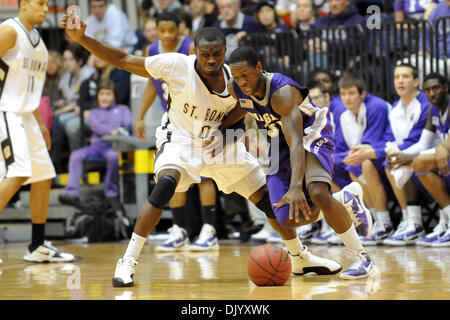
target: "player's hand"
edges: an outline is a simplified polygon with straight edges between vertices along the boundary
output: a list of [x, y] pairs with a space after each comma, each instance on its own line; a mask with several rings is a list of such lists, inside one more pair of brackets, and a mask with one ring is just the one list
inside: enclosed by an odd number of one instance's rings
[[303, 192], [298, 188], [291, 188], [281, 199], [278, 203], [274, 204], [275, 207], [279, 207], [286, 203], [289, 204], [289, 219], [295, 221], [295, 223], [300, 223], [300, 211], [304, 217], [306, 221], [310, 220], [311, 213], [311, 209], [308, 204], [305, 196]]
[[136, 135], [140, 141], [145, 142], [146, 140], [145, 128], [145, 124], [144, 124], [143, 120], [137, 120], [135, 128], [136, 134]]
[[60, 26], [65, 29], [70, 38], [75, 41], [78, 42], [84, 37], [86, 28], [86, 24], [82, 22], [78, 16], [71, 14], [66, 13], [63, 17], [62, 17]]
[[448, 165], [449, 157], [450, 159], [449, 153], [445, 147], [439, 144], [436, 148], [436, 160], [437, 166], [440, 172], [445, 176], [447, 176], [449, 171], [448, 169]]
[[395, 153], [386, 158], [390, 166], [394, 169], [402, 166], [409, 165], [411, 164], [415, 157], [415, 155], [408, 154], [401, 152], [397, 153]]
[[44, 139], [48, 150], [51, 150], [51, 138], [50, 133], [46, 126], [43, 124], [41, 124], [40, 127], [40, 129], [42, 133]]

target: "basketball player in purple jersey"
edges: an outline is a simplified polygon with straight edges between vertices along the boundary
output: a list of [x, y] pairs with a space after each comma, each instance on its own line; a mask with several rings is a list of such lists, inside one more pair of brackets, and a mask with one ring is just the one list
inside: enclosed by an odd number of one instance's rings
[[[450, 96], [448, 92], [448, 80], [442, 75], [436, 73], [432, 73], [425, 76], [423, 86], [423, 90], [431, 103], [429, 108], [427, 122], [420, 138], [416, 145], [416, 152], [412, 154], [408, 154], [404, 152], [394, 154], [387, 158], [388, 161], [391, 166], [412, 165], [415, 173], [425, 188], [436, 201], [442, 210], [442, 215], [438, 224], [434, 231], [415, 243], [435, 247], [441, 247], [450, 246], [450, 199], [449, 195], [450, 183], [448, 164], [450, 157], [450, 145], [449, 141], [450, 123], [449, 116], [450, 100]], [[433, 144], [436, 132], [440, 139], [440, 144], [434, 148]]]
[[[235, 108], [222, 125], [222, 130], [248, 112], [257, 119], [258, 128], [267, 130], [268, 142], [272, 145], [277, 139], [279, 144], [279, 157], [270, 155], [272, 164], [278, 160], [278, 172], [269, 172], [266, 180], [275, 215], [268, 218], [273, 228], [279, 232], [285, 243], [291, 240], [297, 241], [296, 226], [317, 221], [324, 216], [327, 222], [337, 233], [346, 247], [354, 256], [352, 265], [339, 276], [344, 279], [354, 279], [366, 277], [374, 270], [373, 261], [363, 249], [354, 225], [356, 224], [362, 236], [371, 232], [371, 218], [370, 213], [363, 203], [361, 186], [354, 182], [333, 196], [330, 191], [334, 165], [333, 155], [334, 145], [330, 114], [327, 108], [319, 108], [312, 103], [309, 96], [309, 89], [302, 87], [293, 80], [278, 73], [268, 73], [262, 70], [262, 65], [255, 50], [250, 47], [239, 47], [230, 56], [230, 67], [234, 79], [229, 84], [229, 93], [238, 99], [240, 107]], [[353, 209], [354, 213], [350, 214], [351, 210], [347, 210], [341, 202]], [[301, 222], [301, 214], [303, 214], [305, 221]]]

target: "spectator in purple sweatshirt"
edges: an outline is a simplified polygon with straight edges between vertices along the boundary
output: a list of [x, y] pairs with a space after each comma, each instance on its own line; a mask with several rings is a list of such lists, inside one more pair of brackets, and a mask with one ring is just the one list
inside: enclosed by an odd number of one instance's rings
[[[356, 24], [362, 25], [365, 21], [364, 17], [360, 15], [357, 9], [350, 4], [350, 0], [327, 0], [330, 10], [330, 14], [326, 17], [321, 18], [311, 25], [311, 29], [333, 28], [333, 30], [316, 34], [314, 40], [310, 38], [309, 45], [309, 53], [315, 55], [317, 65], [323, 68], [327, 67], [326, 57], [333, 59], [333, 51], [335, 55], [339, 55], [338, 51], [329, 50], [333, 47], [336, 49], [342, 45], [348, 44], [347, 40], [350, 39], [355, 45], [361, 37], [355, 28], [340, 30], [335, 27], [347, 25]], [[342, 42], [338, 41], [342, 38]], [[357, 44], [355, 48], [359, 48]]]
[[424, 16], [426, 11], [431, 11], [439, 2], [439, 0], [426, 0], [422, 1], [410, 0], [395, 0], [394, 6], [395, 14], [395, 21], [399, 22], [407, 20], [420, 20], [428, 18]]
[[128, 135], [131, 130], [131, 112], [127, 106], [116, 104], [116, 87], [114, 83], [110, 81], [104, 81], [98, 87], [97, 95], [98, 103], [98, 108], [91, 110], [89, 114], [88, 123], [93, 133], [90, 146], [85, 147], [72, 152], [69, 163], [69, 177], [68, 184], [64, 193], [59, 196], [59, 201], [64, 204], [78, 206], [80, 203], [80, 198], [79, 185], [83, 170], [83, 161], [90, 157], [105, 157], [107, 164], [106, 174], [104, 184], [104, 190], [106, 198], [117, 198], [119, 189], [118, 181], [119, 177], [118, 164], [119, 153], [114, 151], [109, 143], [102, 141], [102, 136]]

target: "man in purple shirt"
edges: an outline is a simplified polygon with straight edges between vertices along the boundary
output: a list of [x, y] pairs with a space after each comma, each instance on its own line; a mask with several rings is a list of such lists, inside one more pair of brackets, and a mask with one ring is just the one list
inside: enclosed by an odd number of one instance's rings
[[395, 14], [395, 21], [404, 21], [409, 19], [420, 20], [424, 19], [424, 15], [427, 10], [431, 7], [437, 6], [435, 5], [439, 3], [439, 0], [427, 0], [423, 1], [411, 0], [395, 0], [394, 6]]
[[83, 166], [83, 161], [89, 157], [105, 157], [107, 164], [104, 186], [104, 190], [106, 198], [116, 198], [118, 195], [119, 187], [118, 183], [119, 177], [119, 172], [118, 161], [119, 155], [117, 151], [114, 151], [109, 143], [102, 141], [102, 136], [115, 135], [128, 135], [131, 129], [131, 112], [127, 106], [123, 105], [117, 105], [115, 102], [115, 84], [109, 81], [105, 81], [98, 86], [98, 103], [99, 107], [89, 112], [88, 123], [93, 133], [90, 146], [85, 147], [72, 152], [69, 163], [69, 181], [64, 193], [59, 196], [59, 201], [64, 204], [78, 206], [80, 203], [79, 183], [82, 176]]

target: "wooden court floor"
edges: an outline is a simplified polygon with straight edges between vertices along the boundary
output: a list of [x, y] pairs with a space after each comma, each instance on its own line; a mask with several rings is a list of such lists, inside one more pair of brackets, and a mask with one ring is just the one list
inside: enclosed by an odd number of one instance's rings
[[[136, 286], [131, 288], [113, 288], [111, 282], [117, 260], [125, 251], [128, 242], [92, 244], [72, 244], [62, 241], [53, 243], [63, 250], [75, 254], [78, 260], [73, 263], [47, 264], [36, 264], [25, 262], [22, 258], [26, 247], [25, 243], [0, 244], [0, 257], [4, 260], [0, 267], [0, 300], [127, 300], [131, 299], [154, 300], [327, 300], [355, 300], [366, 299], [401, 300], [405, 299], [412, 300], [450, 300], [450, 248], [392, 247], [381, 246], [368, 248], [369, 253], [375, 261], [377, 268], [376, 272], [367, 279], [357, 280], [342, 280], [336, 276], [294, 276], [282, 287], [255, 287], [247, 277], [246, 268], [247, 259], [251, 251], [257, 244], [252, 243], [242, 244], [237, 241], [227, 240], [221, 242], [220, 251], [205, 253], [193, 253], [189, 252], [164, 254], [154, 252], [154, 242], [146, 245], [141, 256], [135, 279]], [[345, 267], [350, 264], [342, 246], [318, 246], [310, 245], [309, 249], [315, 254], [335, 259]]]

